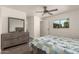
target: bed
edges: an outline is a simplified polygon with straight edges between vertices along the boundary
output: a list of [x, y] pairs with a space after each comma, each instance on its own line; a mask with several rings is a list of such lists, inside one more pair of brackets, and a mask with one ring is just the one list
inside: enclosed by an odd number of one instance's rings
[[40, 49], [43, 51], [44, 51], [48, 54], [78, 54], [79, 52], [79, 39], [74, 39], [61, 37], [48, 35], [49, 36], [46, 36], [34, 39], [31, 43], [30, 41], [31, 44]]

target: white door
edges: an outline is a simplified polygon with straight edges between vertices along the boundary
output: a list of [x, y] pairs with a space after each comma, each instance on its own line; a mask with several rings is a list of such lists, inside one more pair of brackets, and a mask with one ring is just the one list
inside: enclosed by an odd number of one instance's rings
[[48, 35], [48, 24], [49, 26], [48, 20], [43, 20], [45, 21], [41, 21], [40, 24], [40, 36], [43, 36]]

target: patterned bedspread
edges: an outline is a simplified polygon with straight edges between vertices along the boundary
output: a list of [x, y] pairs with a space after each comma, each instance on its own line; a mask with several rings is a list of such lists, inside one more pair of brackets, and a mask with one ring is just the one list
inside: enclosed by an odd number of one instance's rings
[[78, 42], [79, 39], [76, 40], [75, 38], [74, 40], [70, 38], [66, 38], [62, 37], [52, 36], [48, 35], [48, 36], [41, 37], [33, 40], [31, 43], [38, 48], [42, 49], [43, 50], [47, 52], [45, 53], [52, 54], [78, 54], [79, 52], [79, 40]]

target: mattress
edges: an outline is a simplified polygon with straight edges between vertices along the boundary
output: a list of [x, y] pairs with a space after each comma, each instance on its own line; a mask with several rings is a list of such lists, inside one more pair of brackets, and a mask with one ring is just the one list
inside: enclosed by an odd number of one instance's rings
[[77, 39], [67, 38], [62, 37], [47, 35], [49, 36], [46, 36], [34, 39], [32, 42], [29, 42], [38, 48], [42, 49], [42, 50], [47, 52], [45, 53], [52, 54], [78, 54], [79, 52], [79, 40], [78, 42], [79, 39], [75, 40]]

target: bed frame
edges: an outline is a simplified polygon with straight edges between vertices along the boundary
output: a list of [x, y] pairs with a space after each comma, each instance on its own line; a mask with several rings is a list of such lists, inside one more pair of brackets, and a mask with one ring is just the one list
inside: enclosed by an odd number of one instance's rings
[[46, 52], [41, 49], [38, 48], [32, 44], [32, 46], [31, 44], [32, 48], [33, 54], [46, 54]]

